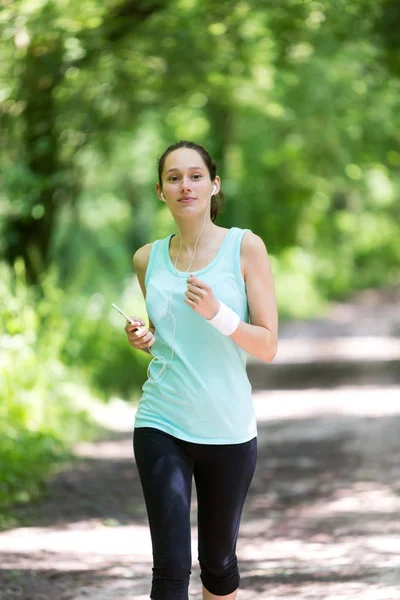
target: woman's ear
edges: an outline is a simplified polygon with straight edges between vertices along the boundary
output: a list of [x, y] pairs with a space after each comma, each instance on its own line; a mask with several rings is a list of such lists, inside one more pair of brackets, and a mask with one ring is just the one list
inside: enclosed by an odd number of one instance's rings
[[212, 195], [219, 193], [220, 189], [220, 185], [221, 181], [219, 176], [216, 176], [213, 182], [213, 190]]
[[156, 191], [158, 196], [160, 200], [166, 202], [165, 198], [160, 185], [157, 182], [156, 187]]

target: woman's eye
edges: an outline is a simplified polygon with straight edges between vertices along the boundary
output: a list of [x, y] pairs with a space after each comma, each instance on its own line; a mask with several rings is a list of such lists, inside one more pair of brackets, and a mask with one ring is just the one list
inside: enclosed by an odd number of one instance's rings
[[[202, 176], [203, 175], [197, 173], [190, 176], [196, 180], [200, 179]], [[178, 176], [170, 176], [168, 179], [168, 181], [170, 181], [174, 182], [178, 180]]]

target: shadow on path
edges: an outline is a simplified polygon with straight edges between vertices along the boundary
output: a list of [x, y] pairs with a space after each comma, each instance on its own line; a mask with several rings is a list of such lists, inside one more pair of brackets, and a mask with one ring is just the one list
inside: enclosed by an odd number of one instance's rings
[[[256, 473], [245, 505], [238, 547], [242, 579], [240, 596], [244, 599], [256, 598], [353, 598], [360, 592], [374, 600], [389, 600], [400, 582], [400, 416], [396, 414], [382, 416], [324, 414], [267, 419], [259, 422], [259, 451]], [[25, 527], [26, 552], [22, 544], [7, 552], [7, 531], [0, 534], [2, 564], [6, 566], [0, 571], [0, 600], [39, 600], [86, 597], [92, 600], [127, 598], [147, 598], [151, 569], [150, 554], [144, 551], [140, 535], [147, 535], [147, 519], [144, 509], [139, 481], [133, 459], [131, 433], [110, 434], [110, 440], [92, 445], [92, 451], [98, 458], [82, 457], [49, 482], [47, 498], [39, 503], [18, 507], [15, 512]], [[60, 543], [56, 550], [38, 538], [36, 546], [29, 533], [32, 527], [55, 529], [73, 536], [67, 545]], [[111, 525], [101, 529], [92, 551], [85, 550], [85, 544], [92, 534], [93, 523]], [[192, 593], [199, 592], [198, 571], [194, 554], [194, 573]], [[195, 525], [195, 491], [191, 521]]]

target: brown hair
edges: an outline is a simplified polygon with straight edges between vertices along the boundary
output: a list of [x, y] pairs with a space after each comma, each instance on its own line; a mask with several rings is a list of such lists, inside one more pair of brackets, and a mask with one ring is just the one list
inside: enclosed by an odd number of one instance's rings
[[[159, 183], [162, 189], [162, 173], [164, 168], [165, 160], [169, 153], [180, 148], [187, 148], [195, 150], [200, 154], [209, 172], [210, 178], [213, 182], [217, 172], [217, 168], [207, 150], [200, 145], [190, 141], [180, 140], [180, 141], [168, 147], [161, 156], [158, 161], [158, 175]], [[210, 215], [212, 222], [215, 222], [217, 216], [223, 212], [222, 210], [224, 202], [224, 195], [220, 190], [219, 193], [212, 196], [211, 201]], [[217, 200], [218, 197], [219, 203]]]

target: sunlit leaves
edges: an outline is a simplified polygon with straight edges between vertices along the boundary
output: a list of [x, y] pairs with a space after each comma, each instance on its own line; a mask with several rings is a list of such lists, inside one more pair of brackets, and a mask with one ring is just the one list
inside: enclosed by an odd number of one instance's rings
[[[7, 85], [0, 89], [0, 101], [3, 117], [14, 124], [6, 129], [9, 141], [3, 163], [16, 170], [5, 178], [8, 200], [1, 205], [9, 207], [12, 199], [14, 210], [40, 222], [47, 210], [40, 197], [45, 182], [40, 178], [20, 177], [21, 163], [12, 158], [19, 150], [27, 116], [36, 102], [45, 106], [49, 119], [40, 119], [33, 129], [40, 132], [40, 126], [51, 127], [57, 143], [51, 147], [44, 131], [35, 142], [35, 152], [43, 156], [54, 146], [63, 174], [53, 194], [65, 203], [79, 187], [96, 180], [96, 163], [84, 165], [82, 150], [89, 147], [104, 154], [110, 166], [115, 156], [123, 156], [128, 132], [139, 149], [141, 132], [150, 127], [155, 149], [176, 138], [194, 138], [215, 150], [228, 194], [224, 225], [241, 217], [264, 237], [278, 255], [289, 244], [312, 244], [316, 253], [345, 233], [333, 218], [324, 223], [324, 209], [335, 212], [338, 190], [347, 198], [346, 210], [352, 211], [359, 203], [395, 213], [396, 171], [399, 163], [396, 134], [399, 127], [399, 82], [388, 76], [377, 32], [388, 27], [387, 15], [394, 9], [389, 1], [381, 0], [368, 8], [368, 0], [358, 0], [354, 3], [301, 1], [213, 2], [193, 0], [177, 0], [168, 4], [138, 3], [136, 9], [155, 8], [151, 15], [127, 27], [133, 6], [120, 1], [101, 2], [93, 0], [83, 3], [77, 0], [42, 3], [30, 0], [6, 4], [7, 19], [0, 15], [0, 27], [6, 44], [5, 61], [0, 67]], [[113, 186], [140, 185], [140, 204], [148, 202], [145, 190], [153, 189], [154, 175], [142, 166], [136, 183], [133, 170], [127, 174], [122, 166], [113, 170]], [[20, 85], [28, 51], [36, 58], [31, 65], [34, 95]], [[240, 169], [230, 158], [240, 148]], [[319, 210], [314, 203], [314, 198], [324, 199]], [[53, 102], [42, 104], [47, 92]], [[376, 171], [374, 163], [389, 169]], [[125, 21], [112, 20], [123, 14]], [[99, 198], [103, 192], [99, 177]], [[79, 208], [79, 192], [74, 201]], [[154, 148], [151, 160], [158, 154]]]

